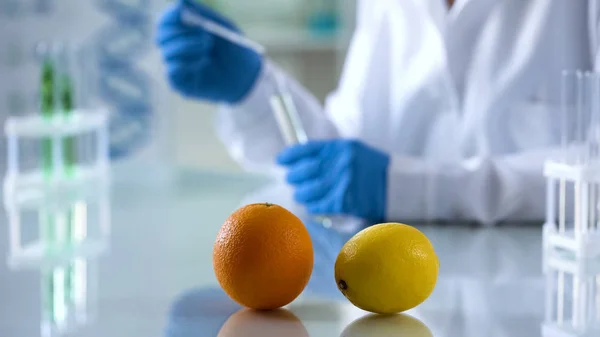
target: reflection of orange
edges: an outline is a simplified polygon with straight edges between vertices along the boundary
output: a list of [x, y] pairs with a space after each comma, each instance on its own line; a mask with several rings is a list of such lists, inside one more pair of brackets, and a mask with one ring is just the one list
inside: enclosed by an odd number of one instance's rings
[[313, 269], [313, 251], [310, 236], [300, 219], [282, 207], [271, 204], [251, 204], [243, 207], [231, 214], [220, 230], [215, 243], [213, 253], [213, 264], [217, 279], [224, 290], [232, 299], [244, 306], [256, 309], [274, 309], [286, 305], [292, 301], [301, 293], [308, 282]]
[[248, 309], [242, 309], [231, 316], [223, 326], [219, 332], [218, 337], [228, 337], [232, 336], [239, 337], [302, 337], [309, 336], [305, 328], [299, 319], [289, 311], [282, 309], [271, 311], [259, 311]]

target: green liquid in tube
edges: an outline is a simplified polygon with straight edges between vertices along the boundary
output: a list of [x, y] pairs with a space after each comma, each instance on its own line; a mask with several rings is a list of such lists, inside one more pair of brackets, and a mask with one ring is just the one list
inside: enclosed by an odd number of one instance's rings
[[[40, 96], [41, 105], [40, 107], [43, 118], [49, 123], [54, 119], [55, 110], [55, 78], [56, 76], [54, 64], [49, 56], [43, 62], [42, 67]], [[40, 234], [47, 251], [53, 249], [56, 241], [56, 230], [53, 215], [44, 208], [42, 208], [39, 215], [40, 221]], [[46, 183], [52, 178], [53, 172], [53, 142], [51, 137], [42, 138], [41, 151], [41, 156], [43, 175]]]
[[[65, 119], [72, 115], [75, 106], [72, 81], [68, 73], [60, 73], [60, 82], [56, 81], [57, 77], [55, 65], [49, 57], [42, 64], [41, 87], [41, 113], [46, 121], [51, 122], [56, 116], [58, 110], [55, 103], [58, 103]], [[62, 306], [73, 303], [75, 298], [74, 287], [76, 269], [75, 262], [71, 260], [64, 270], [62, 284], [57, 283], [56, 274], [61, 268], [55, 268], [48, 271], [42, 271], [42, 298], [43, 314], [47, 320], [54, 324], [57, 324], [57, 306]], [[76, 243], [75, 233], [74, 208], [69, 206], [66, 216], [66, 225], [57, 219], [59, 215], [44, 208], [40, 209], [40, 235], [46, 246], [46, 252], [52, 252], [56, 249], [62, 249], [65, 244], [70, 247]], [[75, 174], [76, 160], [76, 153], [75, 140], [73, 136], [68, 136], [61, 140], [63, 157], [61, 158], [67, 177], [71, 177]], [[45, 181], [49, 181], [54, 173], [53, 140], [50, 136], [42, 140], [42, 167]], [[57, 237], [57, 227], [58, 222], [66, 226], [63, 237]], [[57, 287], [63, 288], [65, 298], [57, 300], [56, 295]]]
[[[61, 103], [64, 115], [68, 118], [73, 112], [74, 107], [72, 82], [68, 75], [64, 74], [62, 78], [61, 83], [62, 92], [61, 93]], [[68, 176], [73, 176], [74, 172], [75, 165], [76, 159], [76, 155], [75, 140], [73, 136], [67, 136], [65, 140], [63, 140], [63, 158], [65, 170]]]
[[[46, 59], [43, 63], [41, 81], [41, 109], [42, 115], [49, 123], [54, 116], [55, 108], [55, 69], [51, 59]], [[52, 138], [46, 138], [42, 140], [42, 166], [45, 179], [49, 180], [51, 177], [53, 169], [52, 146]]]

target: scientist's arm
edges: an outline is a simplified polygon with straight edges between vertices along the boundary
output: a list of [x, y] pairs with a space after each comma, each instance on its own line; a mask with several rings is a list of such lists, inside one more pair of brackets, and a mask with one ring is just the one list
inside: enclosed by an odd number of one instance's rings
[[558, 150], [552, 149], [503, 156], [476, 158], [464, 161], [460, 163], [443, 165], [428, 163], [420, 159], [396, 156], [392, 158], [388, 173], [387, 218], [391, 220], [421, 219], [438, 220], [463, 219], [491, 225], [501, 221], [517, 220], [522, 221], [543, 219], [545, 207], [545, 180], [543, 176], [543, 166], [545, 159]]
[[[524, 13], [519, 38], [509, 38], [511, 30], [500, 29], [488, 31], [488, 41], [505, 41], [488, 45], [487, 55], [506, 55], [500, 60], [483, 58], [472, 66], [471, 81], [474, 85], [470, 95], [465, 95], [463, 106], [468, 122], [463, 143], [469, 152], [475, 153], [472, 158], [443, 165], [424, 162], [420, 160], [394, 157], [388, 173], [388, 217], [394, 219], [467, 219], [490, 225], [502, 221], [543, 220], [545, 205], [545, 181], [543, 167], [545, 159], [556, 156], [559, 150], [555, 147], [559, 138], [556, 134], [561, 120], [555, 109], [560, 106], [560, 81], [557, 76], [565, 69], [587, 69], [588, 49], [584, 24], [588, 13], [582, 1], [566, 2], [541, 1], [529, 9], [512, 6], [513, 10], [503, 9], [504, 18], [495, 21], [499, 24], [512, 22], [516, 16], [514, 10]], [[593, 55], [597, 49], [598, 15], [593, 6], [598, 0], [590, 0], [590, 39]], [[514, 152], [501, 151], [497, 154], [475, 150], [478, 146], [505, 149], [512, 148], [511, 143], [529, 144], [515, 147]], [[516, 42], [525, 37], [529, 40], [526, 48]], [[510, 127], [504, 128], [501, 119], [510, 121]], [[485, 101], [494, 96], [498, 105]], [[488, 106], [496, 106], [501, 108], [491, 110]], [[547, 150], [532, 150], [544, 146]], [[485, 118], [489, 124], [479, 123]], [[487, 144], [481, 144], [483, 138]]]
[[[522, 220], [540, 220], [544, 219], [545, 205], [546, 181], [543, 175], [543, 166], [546, 159], [557, 156], [560, 150], [556, 147], [544, 150], [526, 151], [508, 155], [478, 158], [444, 166], [438, 166], [404, 158], [392, 158], [388, 177], [388, 218], [412, 218], [445, 219], [460, 218], [479, 221], [486, 224], [493, 224], [499, 221]], [[595, 69], [599, 68], [600, 52], [598, 41], [600, 34], [600, 6], [597, 0], [590, 0], [589, 16], [590, 50], [595, 63]], [[424, 191], [416, 196], [404, 192], [406, 187], [408, 191]], [[557, 72], [569, 66], [563, 65], [561, 69], [544, 69], [550, 73]]]

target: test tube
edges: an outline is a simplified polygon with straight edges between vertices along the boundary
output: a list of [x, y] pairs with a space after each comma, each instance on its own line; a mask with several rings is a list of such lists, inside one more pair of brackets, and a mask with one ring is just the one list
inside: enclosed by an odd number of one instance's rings
[[[589, 114], [589, 128], [587, 134], [587, 149], [589, 160], [589, 165], [596, 166], [598, 161], [598, 144], [598, 136], [599, 118], [598, 109], [600, 106], [598, 103], [598, 79], [598, 75], [595, 73], [588, 73], [586, 77], [587, 81], [587, 94]], [[593, 231], [596, 221], [596, 202], [598, 182], [592, 181], [587, 183], [589, 186], [589, 196], [585, 206], [588, 217], [585, 227], [587, 232]]]
[[546, 192], [546, 206], [547, 204], [546, 213], [546, 221], [548, 225], [552, 225], [552, 229], [556, 229], [557, 224], [556, 217], [556, 206], [555, 202], [556, 194], [556, 179], [552, 178], [547, 179]]
[[577, 165], [585, 164], [585, 153], [586, 153], [584, 125], [586, 106], [586, 83], [584, 75], [582, 72], [577, 72], [576, 79], [577, 80], [576, 87], [576, 121], [574, 139], [573, 139], [575, 147], [575, 159]]
[[586, 325], [593, 324], [595, 319], [594, 317], [595, 313], [595, 296], [596, 292], [595, 285], [595, 277], [586, 277], [586, 295], [585, 300], [586, 314], [585, 321]]
[[[575, 132], [573, 115], [574, 117], [576, 113], [578, 77], [578, 72], [563, 71], [561, 81], [561, 143], [562, 161], [566, 164], [572, 164], [574, 158], [571, 147]], [[559, 183], [559, 220], [558, 229], [560, 234], [565, 234], [566, 230], [566, 197], [567, 191], [565, 178], [560, 178]]]
[[556, 304], [554, 299], [555, 295], [554, 295], [556, 279], [555, 271], [551, 270], [546, 273], [545, 303], [545, 322], [551, 322], [554, 308]]
[[559, 232], [560, 234], [564, 234], [566, 230], [566, 180], [563, 178], [560, 179], [559, 190]]
[[599, 153], [600, 121], [600, 79], [598, 73], [589, 73], [587, 77], [588, 97], [589, 121], [588, 139], [589, 145], [590, 159], [593, 164], [596, 164], [599, 158], [600, 152]]
[[[39, 89], [40, 105], [40, 111], [44, 119], [50, 124], [55, 115], [57, 97], [56, 84], [56, 69], [55, 58], [52, 52], [51, 44], [47, 43], [39, 43], [36, 47], [36, 53], [40, 63], [40, 85]], [[53, 215], [47, 208], [41, 208], [39, 214], [40, 235], [44, 243], [46, 251], [50, 251], [54, 247], [57, 237], [55, 220]], [[56, 149], [56, 145], [52, 137], [47, 137], [41, 140], [41, 159], [43, 176], [45, 181], [50, 181], [55, 173], [56, 160], [55, 155]]]
[[293, 98], [285, 81], [279, 74], [273, 72], [272, 74], [274, 86], [274, 93], [270, 99], [270, 103], [283, 137], [287, 145], [300, 144], [305, 144], [308, 140], [306, 132], [302, 124], [295, 105], [293, 101]]
[[[600, 84], [600, 75], [594, 72], [590, 79], [589, 87], [589, 96], [591, 101], [590, 106], [591, 119], [590, 136], [590, 148], [592, 161], [592, 165], [596, 167], [600, 164]], [[592, 193], [590, 200], [590, 208], [591, 216], [589, 225], [590, 227], [590, 231], [598, 231], [598, 207], [599, 200], [598, 200], [600, 184], [598, 182], [594, 182], [591, 189]]]
[[576, 273], [573, 277], [572, 300], [572, 311], [573, 325], [576, 330], [582, 328], [582, 320], [585, 315], [582, 304], [583, 301], [585, 298], [581, 296], [584, 295], [584, 291], [585, 287], [583, 288], [579, 277]]
[[[73, 63], [74, 51], [67, 45], [60, 42], [57, 46], [57, 69], [58, 81], [57, 85], [59, 105], [62, 116], [65, 121], [69, 121], [71, 119], [75, 109], [75, 96]], [[61, 152], [62, 174], [68, 178], [73, 178], [77, 164], [77, 152], [78, 150], [75, 136], [66, 135], [59, 144], [61, 147]], [[64, 227], [64, 244], [70, 246], [78, 243], [74, 236], [79, 225], [77, 221], [75, 204], [56, 214], [57, 218], [63, 219]], [[68, 282], [71, 275], [71, 269], [67, 269], [66, 275]]]
[[[587, 133], [587, 151], [589, 160], [588, 164], [592, 166], [596, 165], [598, 156], [598, 143], [596, 137], [598, 122], [598, 115], [596, 112], [598, 106], [597, 102], [598, 96], [596, 92], [598, 88], [597, 85], [598, 77], [594, 72], [586, 74], [587, 95], [589, 114], [589, 127]], [[597, 183], [593, 181], [585, 183], [588, 185], [588, 199], [585, 204], [587, 217], [587, 221], [584, 223], [585, 231], [589, 232], [593, 231], [595, 220], [596, 189]]]
[[600, 274], [599, 274], [597, 275], [596, 276], [596, 319], [598, 322], [599, 325], [600, 323]]
[[564, 323], [564, 308], [565, 302], [564, 304], [565, 294], [565, 275], [563, 271], [559, 270], [558, 272], [557, 291], [557, 321], [560, 326]]

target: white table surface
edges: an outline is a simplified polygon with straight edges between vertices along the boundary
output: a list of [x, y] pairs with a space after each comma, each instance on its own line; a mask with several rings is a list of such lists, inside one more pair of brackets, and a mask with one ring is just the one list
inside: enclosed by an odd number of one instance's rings
[[[97, 285], [94, 291], [90, 290], [87, 313], [89, 319], [86, 324], [70, 327], [63, 336], [96, 337], [182, 337], [217, 336], [224, 322], [240, 308], [229, 300], [219, 288], [212, 270], [212, 245], [217, 232], [224, 219], [259, 188], [264, 185], [264, 181], [253, 177], [203, 174], [169, 186], [113, 186], [111, 193], [111, 222], [110, 249], [87, 262], [98, 271], [88, 283]], [[483, 336], [541, 336], [540, 327], [544, 312], [544, 280], [542, 276], [541, 226], [507, 226], [492, 229], [455, 225], [420, 227], [433, 243], [440, 259], [440, 277], [433, 295], [419, 307], [406, 313], [425, 324], [426, 328], [405, 317], [366, 317], [366, 313], [352, 306], [337, 291], [333, 277], [333, 263], [344, 239], [332, 231], [309, 224], [315, 250], [315, 266], [312, 279], [302, 296], [287, 308], [298, 320], [281, 319], [289, 313], [253, 314], [227, 322], [229, 335], [242, 336], [385, 336], [434, 336], [438, 337]], [[41, 303], [40, 268], [10, 269], [5, 261], [8, 254], [8, 226], [2, 226], [0, 238], [0, 337], [40, 337]]]

